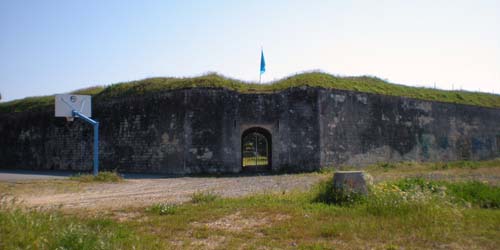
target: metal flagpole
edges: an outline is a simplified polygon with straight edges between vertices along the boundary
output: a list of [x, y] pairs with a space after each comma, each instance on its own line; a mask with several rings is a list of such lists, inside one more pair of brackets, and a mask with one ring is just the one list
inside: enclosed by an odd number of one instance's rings
[[259, 71], [259, 84], [261, 84], [262, 70], [262, 64], [263, 50], [263, 46], [261, 46], [261, 55], [260, 62], [259, 66], [260, 64]]
[[261, 57], [259, 63], [259, 84], [261, 84], [261, 78], [262, 74], [261, 69], [262, 53], [262, 45], [261, 47]]

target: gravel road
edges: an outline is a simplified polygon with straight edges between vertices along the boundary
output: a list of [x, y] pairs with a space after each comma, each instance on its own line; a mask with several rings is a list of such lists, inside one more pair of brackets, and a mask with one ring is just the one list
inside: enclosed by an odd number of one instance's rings
[[198, 192], [210, 192], [215, 193], [224, 197], [234, 197], [257, 193], [270, 192], [287, 192], [293, 190], [305, 190], [310, 187], [322, 178], [320, 175], [312, 174], [297, 174], [295, 175], [274, 175], [252, 176], [224, 177], [193, 177], [142, 179], [128, 179], [122, 182], [116, 183], [93, 184], [85, 187], [81, 190], [74, 192], [51, 194], [35, 194], [37, 195], [24, 194], [19, 197], [27, 206], [75, 208], [116, 209], [127, 207], [136, 207], [145, 206], [160, 202], [166, 202], [177, 203], [188, 201], [193, 193]]
[[[128, 207], [142, 207], [161, 202], [178, 203], [190, 200], [192, 194], [198, 192], [212, 192], [224, 197], [238, 197], [257, 193], [274, 192], [287, 192], [293, 190], [307, 190], [321, 179], [330, 178], [330, 174], [323, 174], [310, 173], [306, 174], [259, 175], [247, 176], [213, 177], [168, 177], [141, 175], [127, 175], [125, 181], [116, 183], [89, 183], [80, 185], [74, 182], [66, 182], [66, 180], [24, 180], [18, 181], [12, 180], [0, 182], [6, 190], [19, 190], [14, 195], [28, 206], [48, 208], [53, 207], [95, 209], [122, 209]], [[391, 171], [374, 173], [375, 182], [400, 179], [406, 177], [422, 177], [433, 180], [463, 181], [470, 180], [484, 181], [496, 186], [500, 186], [500, 166], [475, 169], [461, 169], [413, 171]], [[49, 176], [49, 178], [65, 178], [63, 174], [56, 176]], [[27, 172], [23, 178], [31, 177]]]
[[72, 172], [56, 171], [43, 171], [21, 170], [10, 170], [0, 169], [0, 182], [10, 182], [15, 183], [20, 181], [29, 180], [34, 180], [57, 179], [62, 179], [66, 178], [72, 174]]

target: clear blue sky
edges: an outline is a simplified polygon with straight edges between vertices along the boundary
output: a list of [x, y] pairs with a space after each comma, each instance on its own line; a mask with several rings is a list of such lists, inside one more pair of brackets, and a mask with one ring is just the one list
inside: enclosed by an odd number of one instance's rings
[[259, 76], [260, 46], [264, 47], [267, 65], [262, 81], [267, 82], [304, 71], [319, 70], [340, 75], [374, 75], [396, 83], [418, 86], [435, 86], [446, 89], [451, 87], [500, 93], [500, 1], [380, 1], [166, 1], [42, 1], [2, 0], [0, 4], [0, 91], [4, 101], [30, 96], [60, 93], [95, 85], [102, 85], [157, 76], [194, 76], [214, 71], [230, 77], [248, 81], [257, 81]]

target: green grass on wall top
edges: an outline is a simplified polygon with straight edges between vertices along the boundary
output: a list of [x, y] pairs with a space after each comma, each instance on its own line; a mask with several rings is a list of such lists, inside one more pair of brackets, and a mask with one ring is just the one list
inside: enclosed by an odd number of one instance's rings
[[[411, 87], [389, 83], [381, 79], [369, 76], [351, 77], [341, 77], [319, 72], [312, 72], [292, 76], [267, 84], [249, 83], [221, 76], [213, 73], [197, 77], [187, 78], [172, 78], [158, 77], [129, 82], [113, 84], [105, 87], [100, 86], [83, 89], [71, 92], [77, 94], [86, 94], [91, 95], [98, 99], [105, 99], [115, 97], [122, 97], [138, 95], [167, 90], [199, 87], [206, 88], [223, 88], [244, 93], [261, 93], [281, 91], [288, 88], [305, 86], [326, 88], [405, 97], [431, 101], [435, 101], [500, 108], [500, 95], [486, 93], [462, 91], [450, 91], [417, 87]], [[46, 108], [54, 105], [54, 96], [40, 96], [38, 97], [29, 97], [0, 104], [0, 112], [18, 112]]]

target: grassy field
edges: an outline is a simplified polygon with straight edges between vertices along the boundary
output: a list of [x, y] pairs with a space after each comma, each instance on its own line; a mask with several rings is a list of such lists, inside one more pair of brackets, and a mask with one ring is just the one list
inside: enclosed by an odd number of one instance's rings
[[[411, 87], [389, 83], [379, 78], [367, 76], [355, 77], [341, 77], [319, 72], [312, 72], [292, 76], [267, 84], [248, 83], [228, 78], [215, 74], [211, 74], [190, 78], [152, 78], [136, 81], [113, 84], [106, 87], [99, 86], [75, 91], [73, 93], [93, 95], [96, 100], [103, 100], [114, 97], [122, 97], [146, 94], [174, 89], [201, 87], [210, 88], [224, 88], [244, 93], [262, 93], [280, 91], [288, 88], [305, 86], [347, 90], [396, 96], [401, 96], [425, 100], [446, 102], [491, 107], [500, 108], [500, 95], [484, 93], [463, 91], [449, 91], [426, 88]], [[0, 103], [0, 112], [17, 112], [52, 107], [54, 103], [53, 96], [42, 96], [40, 97], [30, 97], [23, 99]]]
[[[323, 176], [323, 180], [309, 190], [260, 194], [237, 198], [223, 198], [214, 193], [206, 192], [193, 193], [189, 202], [178, 204], [160, 201], [152, 206], [105, 211], [81, 210], [71, 211], [30, 209], [22, 208], [4, 196], [0, 211], [0, 249], [206, 249], [457, 249], [496, 249], [500, 243], [500, 189], [498, 181], [498, 160], [484, 162], [420, 163], [382, 164], [371, 166], [368, 170], [377, 180], [367, 197], [353, 196], [340, 200], [332, 199], [331, 178], [332, 171], [326, 170], [317, 174]], [[427, 175], [430, 171], [452, 175], [469, 173], [469, 179], [438, 179]], [[491, 183], [476, 180], [477, 174], [489, 169], [495, 171], [492, 175], [497, 182]]]
[[[370, 198], [341, 205], [330, 204], [318, 199], [328, 185], [323, 184], [307, 193], [275, 194], [260, 195], [237, 199], [220, 199], [204, 203], [187, 204], [171, 209], [169, 213], [150, 214], [145, 216], [155, 229], [143, 223], [128, 222], [141, 231], [156, 234], [158, 238], [169, 238], [166, 244], [173, 249], [178, 248], [259, 249], [358, 249], [362, 248], [389, 249], [406, 249], [457, 248], [466, 245], [468, 249], [494, 249], [500, 242], [499, 236], [500, 210], [484, 209], [480, 205], [473, 202], [465, 206], [451, 202], [456, 196], [451, 192], [449, 202], [442, 198], [443, 194], [432, 194], [429, 190], [403, 192], [396, 184], [388, 184], [378, 185]], [[487, 187], [490, 193], [498, 194], [498, 189]], [[454, 184], [462, 186], [479, 185], [470, 183]], [[419, 182], [418, 178], [407, 182]], [[398, 183], [403, 186], [406, 182]]]

